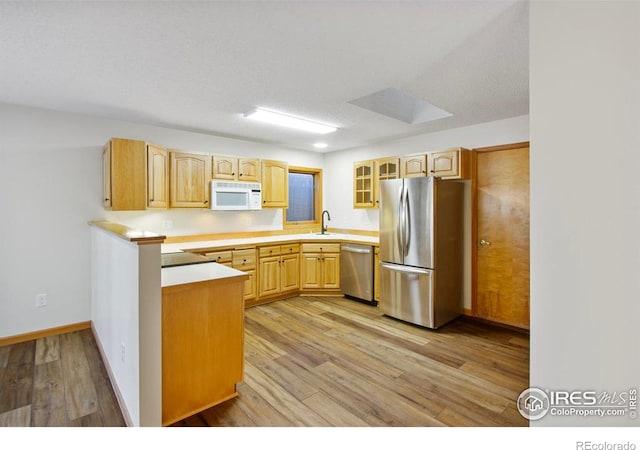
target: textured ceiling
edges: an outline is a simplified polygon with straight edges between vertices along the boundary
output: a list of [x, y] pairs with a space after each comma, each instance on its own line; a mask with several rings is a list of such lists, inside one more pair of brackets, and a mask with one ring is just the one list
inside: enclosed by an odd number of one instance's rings
[[[528, 114], [528, 4], [521, 1], [475, 1], [334, 2], [318, 1], [276, 2], [270, 1], [248, 2], [0, 2], [0, 102], [48, 108], [271, 143], [291, 148], [314, 150], [313, 142], [328, 142], [327, 151], [350, 148], [401, 137]], [[347, 102], [387, 88], [397, 88], [452, 113], [452, 117], [413, 125], [369, 111]], [[340, 127], [337, 132], [320, 137], [245, 120], [243, 114], [257, 105]]]

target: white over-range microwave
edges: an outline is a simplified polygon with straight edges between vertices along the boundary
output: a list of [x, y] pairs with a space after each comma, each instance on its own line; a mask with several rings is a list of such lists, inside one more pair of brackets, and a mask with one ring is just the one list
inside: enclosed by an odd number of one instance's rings
[[233, 211], [244, 210], [260, 210], [262, 206], [261, 183], [251, 183], [232, 181], [211, 181], [211, 210], [229, 210]]

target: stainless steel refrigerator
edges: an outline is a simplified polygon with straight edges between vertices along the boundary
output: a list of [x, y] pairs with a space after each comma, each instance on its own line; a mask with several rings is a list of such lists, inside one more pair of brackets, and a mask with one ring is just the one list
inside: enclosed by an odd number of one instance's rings
[[380, 181], [380, 305], [382, 312], [386, 315], [429, 328], [437, 328], [459, 316], [463, 311], [464, 183], [456, 180], [444, 180], [433, 176]]

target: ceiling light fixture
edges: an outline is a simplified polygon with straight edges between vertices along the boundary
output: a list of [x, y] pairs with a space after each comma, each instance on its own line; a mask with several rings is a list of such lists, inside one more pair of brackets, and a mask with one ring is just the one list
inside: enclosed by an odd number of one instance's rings
[[320, 149], [324, 149], [328, 147], [328, 143], [318, 142], [313, 144], [315, 148]]
[[265, 122], [268, 123], [320, 134], [325, 134], [333, 132], [338, 128], [327, 125], [271, 111], [260, 108], [256, 108], [244, 114], [244, 117]]

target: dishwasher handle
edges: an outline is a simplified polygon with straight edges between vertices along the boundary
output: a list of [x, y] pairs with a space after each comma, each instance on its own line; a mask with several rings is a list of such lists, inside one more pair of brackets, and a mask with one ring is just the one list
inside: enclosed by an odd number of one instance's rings
[[354, 247], [343, 245], [341, 248], [342, 251], [353, 253], [368, 254], [372, 253], [372, 248], [370, 247], [364, 248]]

